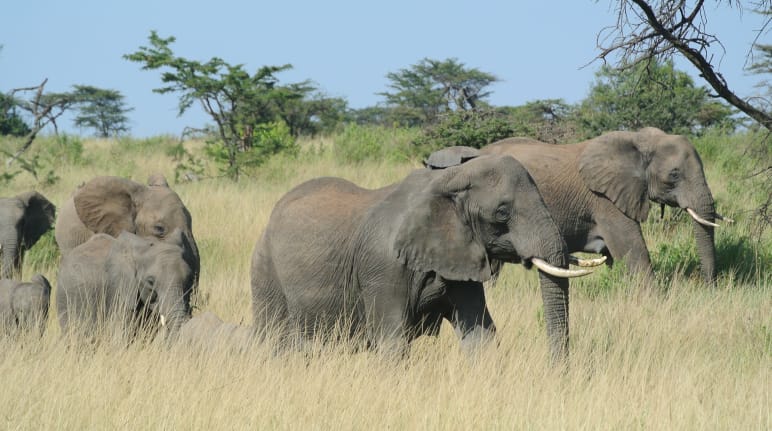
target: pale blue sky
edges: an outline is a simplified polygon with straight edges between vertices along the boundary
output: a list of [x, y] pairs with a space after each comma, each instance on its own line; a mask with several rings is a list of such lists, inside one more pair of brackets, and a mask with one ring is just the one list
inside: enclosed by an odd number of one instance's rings
[[[425, 57], [442, 60], [453, 56], [467, 65], [495, 75], [502, 81], [491, 87], [493, 105], [519, 105], [535, 99], [562, 98], [571, 104], [585, 98], [600, 62], [581, 68], [597, 56], [596, 35], [603, 27], [615, 25], [614, 2], [607, 0], [516, 1], [398, 0], [379, 2], [339, 0], [313, 1], [171, 1], [40, 0], [5, 2], [0, 30], [0, 91], [39, 84], [47, 76], [47, 91], [69, 91], [74, 83], [119, 90], [134, 110], [129, 114], [133, 136], [149, 136], [164, 133], [179, 134], [185, 125], [200, 126], [208, 120], [198, 107], [177, 118], [177, 96], [152, 94], [152, 89], [160, 86], [160, 72], [139, 70], [141, 65], [124, 60], [121, 56], [147, 44], [147, 38], [153, 28], [163, 37], [174, 35], [178, 41], [171, 47], [178, 56], [204, 61], [216, 55], [231, 63], [243, 63], [251, 73], [262, 65], [292, 64], [295, 69], [278, 75], [282, 83], [313, 79], [328, 95], [346, 98], [354, 109], [374, 105], [383, 99], [375, 93], [387, 90], [385, 74], [410, 66]], [[760, 16], [751, 12], [711, 5], [706, 6], [711, 31], [718, 35], [727, 50], [720, 63], [720, 71], [739, 95], [747, 98], [759, 92], [753, 86], [760, 79], [743, 71], [749, 47], [761, 24]], [[694, 76], [699, 85], [704, 85], [689, 64], [679, 60], [676, 66]], [[60, 123], [67, 131], [78, 133], [65, 118]], [[771, 44], [769, 34], [761, 41]]]

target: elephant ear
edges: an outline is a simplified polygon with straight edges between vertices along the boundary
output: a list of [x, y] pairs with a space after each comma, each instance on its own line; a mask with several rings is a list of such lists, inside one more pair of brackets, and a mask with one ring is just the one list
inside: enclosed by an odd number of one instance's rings
[[586, 185], [593, 191], [607, 197], [625, 214], [632, 219], [639, 221], [644, 221], [649, 211], [649, 203], [647, 194], [648, 186], [646, 176], [646, 167], [644, 157], [632, 140], [623, 138], [605, 139], [599, 138], [590, 142], [582, 153], [579, 160], [579, 172]]
[[34, 191], [30, 191], [17, 196], [26, 206], [24, 217], [23, 241], [26, 247], [32, 247], [40, 238], [44, 234], [53, 227], [56, 213], [56, 207], [47, 199], [42, 195]]
[[164, 175], [160, 173], [153, 173], [148, 179], [148, 186], [155, 187], [169, 187], [168, 183]]
[[479, 150], [475, 148], [464, 146], [450, 146], [431, 153], [423, 162], [425, 167], [432, 169], [441, 169], [462, 164], [471, 159], [478, 157], [480, 154]]
[[106, 233], [114, 237], [118, 236], [122, 231], [135, 232], [136, 228], [134, 221], [137, 209], [135, 203], [135, 197], [145, 190], [145, 186], [130, 180], [118, 177], [96, 177], [77, 190], [73, 198], [76, 211], [80, 219], [87, 228], [96, 233]]
[[394, 243], [399, 261], [412, 269], [423, 272], [434, 271], [446, 279], [459, 280], [486, 281], [491, 278], [491, 268], [484, 246], [474, 234], [469, 224], [464, 217], [464, 202], [471, 187], [470, 177], [462, 171], [462, 166], [449, 168], [438, 175], [420, 192], [411, 200], [398, 228]]

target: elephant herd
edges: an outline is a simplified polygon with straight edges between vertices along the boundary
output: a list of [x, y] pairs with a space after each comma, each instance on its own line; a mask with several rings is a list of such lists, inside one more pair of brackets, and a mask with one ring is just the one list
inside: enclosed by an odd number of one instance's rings
[[[152, 335], [163, 328], [164, 337], [203, 341], [225, 338], [249, 341], [270, 330], [284, 340], [301, 342], [312, 337], [359, 339], [366, 347], [403, 354], [416, 336], [437, 334], [442, 320], [450, 322], [464, 350], [471, 350], [493, 337], [496, 328], [487, 306], [483, 283], [495, 276], [505, 262], [538, 268], [551, 356], [556, 360], [566, 356], [568, 348], [569, 278], [589, 274], [590, 269], [570, 269], [569, 265], [592, 266], [624, 259], [629, 269], [651, 276], [651, 264], [639, 223], [646, 218], [651, 202], [685, 209], [692, 217], [704, 279], [711, 284], [716, 279], [714, 229], [718, 215], [696, 150], [686, 138], [649, 127], [636, 132], [611, 132], [578, 144], [553, 145], [525, 138], [509, 138], [479, 149], [452, 146], [429, 155], [424, 168], [415, 170], [399, 183], [370, 191], [340, 178], [312, 179], [292, 189], [278, 201], [253, 252], [251, 263], [252, 326], [229, 325], [208, 311], [192, 318], [191, 303], [199, 285], [200, 255], [193, 233], [191, 213], [161, 175], [151, 176], [147, 186], [119, 177], [97, 177], [80, 186], [55, 214], [56, 207], [36, 191], [0, 200], [0, 251], [2, 258], [0, 289], [0, 321], [6, 327], [45, 328], [51, 289], [45, 277], [36, 274], [29, 283], [19, 281], [23, 255], [56, 221], [55, 236], [62, 253], [55, 297], [58, 320], [63, 333], [93, 334], [99, 330], [118, 328], [132, 338], [141, 332]], [[569, 254], [581, 251], [603, 254], [599, 259], [581, 260]]]

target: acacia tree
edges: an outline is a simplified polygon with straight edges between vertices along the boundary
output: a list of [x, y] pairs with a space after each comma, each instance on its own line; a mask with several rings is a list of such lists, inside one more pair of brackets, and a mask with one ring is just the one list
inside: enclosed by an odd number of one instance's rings
[[[16, 106], [22, 111], [26, 111], [32, 119], [28, 132], [25, 136], [22, 144], [18, 150], [12, 154], [6, 162], [7, 167], [20, 158], [23, 153], [29, 149], [40, 131], [48, 125], [52, 125], [56, 134], [58, 133], [57, 119], [80, 100], [76, 94], [67, 92], [59, 93], [45, 93], [44, 89], [48, 80], [46, 77], [39, 86], [32, 87], [18, 88], [11, 90], [7, 97], [15, 101]], [[33, 96], [29, 99], [17, 98], [16, 94], [23, 94], [33, 92]]]
[[442, 61], [425, 58], [416, 64], [404, 69], [386, 74], [392, 92], [378, 93], [386, 98], [386, 104], [394, 108], [393, 113], [401, 124], [412, 126], [418, 126], [435, 122], [440, 114], [455, 111], [473, 110], [491, 93], [484, 89], [498, 80], [494, 75], [472, 68], [467, 68], [464, 64], [453, 58]]
[[596, 136], [607, 130], [634, 130], [647, 126], [654, 126], [670, 133], [698, 133], [712, 126], [719, 125], [733, 128], [731, 117], [732, 112], [729, 107], [710, 98], [707, 89], [696, 86], [689, 75], [674, 68], [672, 61], [661, 63], [640, 63], [632, 67], [618, 70], [604, 65], [596, 74], [596, 79], [587, 98], [581, 103], [576, 116], [586, 138]]
[[78, 106], [78, 114], [74, 119], [74, 124], [78, 127], [94, 129], [98, 136], [105, 138], [129, 131], [128, 118], [125, 114], [134, 109], [126, 107], [123, 95], [118, 90], [103, 89], [86, 85], [75, 85], [74, 95], [81, 100]]
[[[616, 25], [602, 30], [598, 36], [598, 46], [602, 52], [596, 57], [604, 61], [613, 53], [618, 55], [617, 68], [625, 68], [656, 59], [668, 58], [679, 53], [693, 65], [718, 96], [745, 113], [767, 129], [772, 131], [772, 113], [759, 104], [739, 97], [731, 90], [729, 84], [718, 70], [714, 62], [719, 60], [710, 53], [717, 48], [723, 53], [723, 46], [718, 38], [708, 31], [708, 13], [704, 9], [705, 1], [669, 0], [648, 1], [642, 0], [619, 0], [617, 8], [618, 17]], [[763, 34], [769, 26], [772, 16], [768, 12], [772, 7], [772, 0], [760, 0], [751, 3], [756, 10], [765, 11], [765, 21], [758, 34]], [[742, 2], [738, 0], [727, 0], [726, 5], [742, 8]]]
[[[283, 139], [262, 139], [272, 133], [266, 133], [266, 129], [282, 120], [280, 106], [290, 100], [302, 100], [313, 87], [307, 82], [283, 86], [278, 83], [277, 73], [290, 69], [292, 65], [270, 66], [260, 67], [254, 74], [250, 74], [240, 65], [232, 65], [215, 56], [205, 63], [175, 56], [169, 46], [177, 39], [173, 37], [161, 38], [154, 30], [149, 37], [150, 46], [142, 46], [136, 52], [124, 55], [127, 60], [143, 64], [142, 70], [165, 69], [160, 78], [165, 85], [152, 90], [157, 93], [179, 93], [179, 116], [197, 102], [215, 123], [216, 133], [223, 146], [226, 165], [225, 174], [237, 181], [244, 165], [258, 165], [269, 155], [286, 149], [294, 145], [294, 141]], [[211, 154], [220, 154], [216, 151]]]

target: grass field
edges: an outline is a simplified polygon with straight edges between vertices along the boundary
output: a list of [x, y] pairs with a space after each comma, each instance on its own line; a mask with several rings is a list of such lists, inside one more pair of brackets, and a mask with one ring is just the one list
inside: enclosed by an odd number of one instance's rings
[[[550, 366], [536, 273], [508, 265], [498, 283], [488, 288], [488, 302], [499, 330], [498, 346], [488, 346], [473, 357], [463, 356], [450, 328], [444, 327], [439, 338], [419, 338], [406, 360], [387, 359], [371, 352], [352, 353], [343, 346], [316, 346], [308, 351], [274, 354], [270, 343], [236, 353], [225, 349], [203, 352], [184, 347], [165, 348], [155, 344], [136, 343], [128, 347], [110, 341], [87, 351], [70, 347], [61, 339], [53, 310], [44, 340], [0, 338], [0, 427], [8, 429], [428, 429], [772, 429], [772, 233], [757, 234], [751, 215], [765, 193], [744, 170], [743, 139], [712, 136], [696, 141], [720, 212], [738, 221], [716, 231], [720, 275], [717, 288], [711, 291], [699, 281], [699, 269], [689, 221], [673, 210], [661, 221], [652, 213], [644, 231], [660, 281], [650, 292], [620, 268], [606, 269], [572, 283], [570, 365], [563, 369]], [[249, 323], [249, 257], [275, 202], [294, 185], [317, 176], [341, 176], [369, 188], [396, 182], [419, 164], [389, 160], [344, 164], [335, 159], [328, 140], [305, 142], [299, 158], [276, 157], [237, 184], [219, 178], [172, 185], [190, 210], [202, 260], [200, 309], [213, 311], [227, 321]], [[172, 181], [175, 162], [164, 151], [171, 144], [161, 139], [129, 142], [84, 141], [82, 150], [50, 150], [58, 179], [45, 186], [24, 172], [0, 188], [0, 197], [36, 188], [59, 206], [78, 184], [96, 175], [123, 175], [144, 183], [150, 173], [161, 171]], [[58, 257], [51, 232], [26, 257], [24, 278], [41, 271], [55, 285]], [[187, 143], [193, 153], [199, 144]]]

